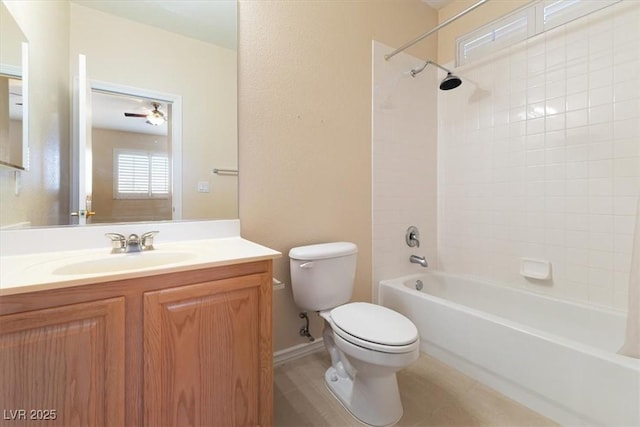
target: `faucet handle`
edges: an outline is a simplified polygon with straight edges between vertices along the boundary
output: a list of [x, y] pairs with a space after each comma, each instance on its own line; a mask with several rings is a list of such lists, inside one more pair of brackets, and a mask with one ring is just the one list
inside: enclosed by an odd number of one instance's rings
[[116, 253], [124, 251], [126, 248], [126, 239], [124, 235], [117, 233], [106, 233], [105, 236], [111, 240], [112, 245], [112, 249], [111, 253]]
[[410, 226], [407, 230], [406, 232], [405, 239], [406, 242], [409, 247], [418, 247], [420, 246], [419, 237], [419, 231], [417, 227], [415, 226]]
[[143, 250], [152, 250], [154, 249], [153, 244], [153, 240], [155, 236], [160, 232], [158, 231], [152, 231], [144, 233], [140, 236], [140, 240], [141, 244]]

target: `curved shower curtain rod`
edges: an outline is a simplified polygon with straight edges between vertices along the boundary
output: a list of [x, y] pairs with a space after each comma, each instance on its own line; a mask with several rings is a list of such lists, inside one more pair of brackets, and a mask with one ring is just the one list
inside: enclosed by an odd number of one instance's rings
[[423, 34], [411, 41], [403, 45], [389, 54], [384, 55], [386, 61], [392, 58], [392, 57], [419, 42], [430, 35], [438, 31], [463, 16], [485, 3], [490, 0], [481, 0], [476, 3], [463, 11], [452, 17]]

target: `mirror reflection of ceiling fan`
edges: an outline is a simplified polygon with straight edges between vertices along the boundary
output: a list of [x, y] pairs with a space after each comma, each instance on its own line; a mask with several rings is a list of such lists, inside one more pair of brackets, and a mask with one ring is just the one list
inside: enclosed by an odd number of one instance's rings
[[143, 118], [147, 118], [146, 123], [154, 126], [158, 126], [162, 124], [167, 121], [165, 114], [159, 110], [160, 104], [156, 102], [152, 102], [153, 110], [148, 113], [144, 114], [138, 113], [131, 113], [125, 112], [124, 115], [126, 117]]

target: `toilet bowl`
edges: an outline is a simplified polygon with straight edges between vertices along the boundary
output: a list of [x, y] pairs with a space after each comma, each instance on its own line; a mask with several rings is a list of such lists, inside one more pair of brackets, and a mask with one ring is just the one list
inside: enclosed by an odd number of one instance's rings
[[325, 381], [329, 390], [352, 415], [362, 422], [374, 426], [386, 426], [395, 424], [402, 416], [403, 411], [395, 373], [414, 362], [419, 357], [419, 339], [416, 327], [408, 318], [388, 308], [364, 302], [349, 303], [353, 287], [357, 249], [354, 243], [338, 242], [294, 248], [289, 252], [294, 300], [302, 309], [317, 311], [325, 321], [323, 336], [324, 345], [331, 357], [332, 365], [325, 373]]
[[[396, 378], [396, 372], [414, 362], [419, 357], [419, 342], [416, 328], [407, 318], [385, 307], [367, 303], [349, 303], [321, 313], [326, 322], [323, 337], [325, 347], [331, 356], [332, 365], [325, 374], [325, 380], [328, 388], [347, 410], [364, 423], [375, 426], [393, 425], [402, 417], [403, 411]], [[397, 333], [393, 335], [393, 327], [397, 327]]]

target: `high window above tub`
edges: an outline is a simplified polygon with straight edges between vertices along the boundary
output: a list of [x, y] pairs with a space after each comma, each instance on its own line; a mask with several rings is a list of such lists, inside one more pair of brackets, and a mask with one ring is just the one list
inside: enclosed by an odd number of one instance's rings
[[456, 39], [456, 66], [460, 66], [488, 55], [499, 50], [529, 38], [616, 3], [622, 0], [536, 0], [514, 11]]

